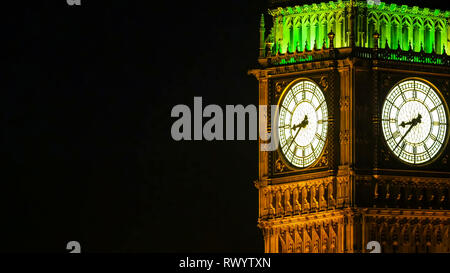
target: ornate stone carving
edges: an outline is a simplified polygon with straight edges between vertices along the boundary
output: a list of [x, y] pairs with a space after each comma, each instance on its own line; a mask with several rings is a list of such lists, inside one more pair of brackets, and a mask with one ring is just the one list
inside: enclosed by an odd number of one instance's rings
[[391, 75], [386, 75], [383, 80], [383, 87], [386, 88], [390, 88], [392, 84], [392, 79]]
[[275, 172], [279, 173], [284, 172], [287, 168], [287, 167], [281, 159], [282, 158], [278, 158], [275, 164]]
[[317, 162], [315, 166], [316, 167], [327, 167], [328, 165], [328, 154], [326, 153], [325, 152], [322, 156]]
[[335, 206], [335, 200], [333, 196], [333, 183], [328, 183], [327, 189], [328, 193], [328, 201], [329, 199], [328, 204], [329, 208], [334, 208]]
[[[419, 209], [433, 209], [437, 210], [448, 209], [450, 208], [447, 201], [448, 195], [448, 188], [450, 188], [450, 181], [434, 182], [428, 182], [419, 178], [415, 181], [405, 178], [399, 179], [401, 178], [394, 179], [384, 178], [365, 185], [370, 185], [371, 189], [370, 190], [373, 194], [373, 206], [380, 208], [396, 208]], [[361, 187], [364, 187], [361, 183]]]
[[348, 111], [349, 109], [349, 104], [350, 98], [347, 96], [345, 96], [341, 98], [339, 102], [340, 103], [340, 107], [341, 111]]
[[386, 152], [386, 150], [382, 148], [381, 151], [382, 159], [385, 161], [390, 161], [391, 159], [390, 153], [388, 152]]
[[445, 83], [445, 88], [446, 89], [442, 90], [447, 99], [450, 98], [450, 81], [448, 80], [446, 80]]
[[379, 211], [369, 210], [364, 217], [368, 223], [366, 227], [368, 236], [367, 241], [379, 241], [382, 245], [382, 253], [388, 253], [397, 252], [402, 253], [419, 252], [417, 253], [440, 252], [449, 252], [450, 250], [448, 231], [450, 222], [445, 214], [436, 214], [405, 212], [401, 215], [392, 215], [392, 211]]
[[319, 83], [322, 88], [323, 91], [326, 92], [328, 91], [329, 86], [328, 77], [326, 76], [322, 76]]
[[307, 199], [308, 191], [305, 186], [304, 188], [303, 186], [302, 191], [301, 197], [302, 199], [302, 213], [309, 212], [310, 208], [310, 207], [309, 203]]
[[449, 155], [445, 155], [442, 159], [441, 163], [442, 161], [442, 164], [447, 165], [448, 163], [448, 161]]
[[325, 210], [327, 207], [327, 202], [325, 198], [325, 190], [324, 185], [320, 185], [319, 188], [319, 210]]
[[340, 144], [349, 144], [349, 142], [350, 132], [347, 130], [340, 132]]
[[287, 85], [288, 83], [285, 81], [280, 81], [275, 83], [275, 97], [276, 99], [280, 97], [283, 91]]
[[284, 201], [285, 215], [292, 215], [293, 210], [290, 199], [291, 199], [291, 191], [288, 189], [286, 189], [284, 193]]
[[[264, 229], [266, 234], [270, 237], [275, 235], [275, 240], [274, 240], [266, 246], [266, 252], [294, 253], [330, 253], [343, 252], [342, 245], [342, 240], [344, 239], [338, 237], [338, 230], [343, 228], [344, 224], [342, 220], [343, 216], [339, 214], [334, 215], [327, 215], [322, 218], [316, 218], [313, 220], [306, 220], [303, 222], [292, 223], [283, 225], [278, 228], [273, 226], [269, 226], [262, 224], [260, 228]], [[277, 232], [274, 230], [280, 230]]]
[[294, 214], [297, 214], [301, 212], [302, 211], [302, 207], [299, 201], [299, 196], [300, 196], [298, 187], [295, 187], [293, 191], [293, 198], [294, 210]]

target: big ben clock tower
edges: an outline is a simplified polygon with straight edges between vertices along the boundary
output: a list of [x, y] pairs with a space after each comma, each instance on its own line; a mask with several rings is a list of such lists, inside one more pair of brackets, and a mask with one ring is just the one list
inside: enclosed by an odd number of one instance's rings
[[[259, 176], [255, 183], [259, 193], [259, 226], [264, 235], [265, 251], [271, 253], [343, 253], [366, 252], [368, 242], [379, 241], [383, 253], [450, 253], [450, 185], [449, 146], [450, 58], [447, 54], [450, 44], [450, 11], [367, 1], [334, 1], [325, 3], [303, 4], [301, 0], [289, 1], [274, 0], [266, 16], [261, 18], [259, 67], [250, 71], [259, 81], [259, 105], [278, 105], [278, 113], [273, 116], [269, 112], [266, 127], [276, 135], [280, 145], [276, 151], [259, 151]], [[270, 28], [266, 29], [268, 15], [272, 20]]]

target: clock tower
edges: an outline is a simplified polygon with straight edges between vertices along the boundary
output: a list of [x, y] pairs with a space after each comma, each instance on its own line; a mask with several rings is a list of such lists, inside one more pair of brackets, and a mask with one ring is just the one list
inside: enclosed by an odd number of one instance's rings
[[269, 253], [344, 253], [367, 252], [367, 244], [372, 241], [380, 242], [382, 253], [450, 253], [450, 183], [449, 146], [450, 58], [447, 54], [450, 43], [450, 11], [370, 1], [334, 1], [323, 3], [303, 4], [301, 0], [293, 1], [273, 0], [269, 12], [261, 17], [258, 67], [250, 71], [259, 81], [259, 105], [278, 105], [278, 113], [273, 116], [268, 112], [267, 124], [259, 124], [276, 134], [280, 145], [276, 151], [259, 151], [259, 175], [255, 184], [259, 192], [259, 214], [258, 225], [264, 235], [265, 251]]

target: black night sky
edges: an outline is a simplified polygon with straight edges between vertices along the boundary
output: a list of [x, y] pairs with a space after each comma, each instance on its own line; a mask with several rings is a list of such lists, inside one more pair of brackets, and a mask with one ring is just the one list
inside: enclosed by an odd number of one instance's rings
[[[259, 0], [195, 1], [103, 1], [83, 0], [80, 7], [68, 6], [65, 0], [20, 1], [14, 6], [2, 8], [2, 17], [8, 21], [2, 29], [3, 61], [6, 72], [2, 76], [2, 106], [4, 114], [3, 152], [6, 162], [2, 169], [2, 187], [0, 191], [2, 224], [0, 251], [39, 251], [66, 252], [66, 243], [75, 240], [81, 242], [83, 252], [263, 252], [263, 237], [257, 226], [258, 192], [252, 183], [257, 178], [258, 146], [256, 141], [212, 142], [175, 142], [169, 133], [175, 118], [170, 118], [172, 108], [179, 104], [193, 105], [194, 96], [203, 96], [203, 104], [234, 105], [258, 104], [258, 83], [247, 71], [257, 64], [260, 14], [267, 9], [266, 1]], [[431, 1], [421, 1], [420, 7]], [[420, 1], [406, 1], [411, 5]]]

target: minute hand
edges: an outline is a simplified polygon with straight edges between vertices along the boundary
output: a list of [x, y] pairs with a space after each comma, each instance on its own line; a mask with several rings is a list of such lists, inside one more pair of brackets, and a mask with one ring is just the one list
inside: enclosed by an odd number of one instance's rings
[[294, 141], [297, 137], [302, 128], [304, 128], [308, 125], [309, 121], [308, 123], [308, 118], [306, 115], [304, 119], [300, 124], [294, 126], [292, 129], [294, 130], [298, 129], [298, 130], [288, 148], [288, 151], [292, 145]]
[[419, 115], [419, 117], [410, 122], [411, 126], [407, 131], [405, 134], [398, 143], [394, 149], [394, 151], [396, 150], [401, 143], [414, 127], [421, 122], [421, 115]]
[[287, 150], [289, 150], [293, 143], [297, 137], [299, 133], [301, 130], [301, 128], [299, 128], [292, 141], [289, 146]]
[[394, 151], [397, 149], [400, 144], [405, 138], [413, 128], [415, 125], [412, 125], [401, 139], [398, 143], [394, 149]]

